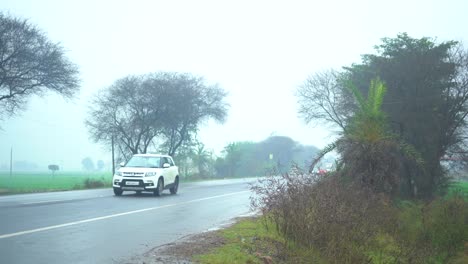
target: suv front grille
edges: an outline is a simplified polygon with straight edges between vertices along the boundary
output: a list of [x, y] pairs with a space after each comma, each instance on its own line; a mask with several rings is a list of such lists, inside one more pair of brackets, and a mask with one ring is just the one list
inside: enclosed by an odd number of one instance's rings
[[123, 171], [122, 176], [127, 177], [144, 177], [144, 174], [146, 173], [142, 172], [124, 172]]

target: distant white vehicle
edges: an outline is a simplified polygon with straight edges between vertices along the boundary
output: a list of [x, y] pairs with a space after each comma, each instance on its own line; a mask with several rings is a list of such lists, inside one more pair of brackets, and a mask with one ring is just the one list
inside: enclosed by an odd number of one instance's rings
[[134, 191], [138, 193], [145, 191], [154, 193], [154, 195], [159, 196], [165, 189], [169, 189], [171, 194], [176, 194], [179, 186], [179, 171], [172, 158], [168, 155], [150, 154], [136, 154], [125, 164], [122, 163], [113, 177], [113, 191], [116, 196], [120, 196], [125, 191]]

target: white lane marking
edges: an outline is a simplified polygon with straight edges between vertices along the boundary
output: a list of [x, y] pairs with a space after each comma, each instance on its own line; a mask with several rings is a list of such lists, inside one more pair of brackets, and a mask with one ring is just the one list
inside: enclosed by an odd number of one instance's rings
[[28, 234], [44, 231], [75, 225], [92, 222], [122, 216], [127, 215], [144, 212], [154, 210], [171, 207], [187, 204], [208, 200], [213, 199], [245, 193], [251, 191], [241, 191], [220, 195], [208, 197], [172, 204], [165, 205], [161, 206], [148, 208], [110, 215], [99, 217], [83, 220], [62, 224], [35, 229], [17, 232], [8, 234], [0, 235], [0, 239], [18, 236]]

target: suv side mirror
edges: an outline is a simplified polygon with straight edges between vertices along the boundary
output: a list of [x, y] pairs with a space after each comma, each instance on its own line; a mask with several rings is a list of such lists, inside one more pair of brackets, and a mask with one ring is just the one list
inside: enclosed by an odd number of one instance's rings
[[125, 162], [121, 162], [119, 165], [120, 167], [124, 167], [125, 166]]
[[170, 166], [170, 164], [168, 163], [164, 163], [163, 166], [163, 168], [169, 168]]

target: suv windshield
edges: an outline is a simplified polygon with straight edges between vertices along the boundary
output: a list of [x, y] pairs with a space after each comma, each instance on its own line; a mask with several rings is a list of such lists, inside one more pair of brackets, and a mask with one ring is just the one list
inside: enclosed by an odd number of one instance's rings
[[156, 168], [160, 167], [160, 157], [151, 157], [137, 156], [133, 156], [127, 163], [125, 166], [126, 167], [143, 167]]

